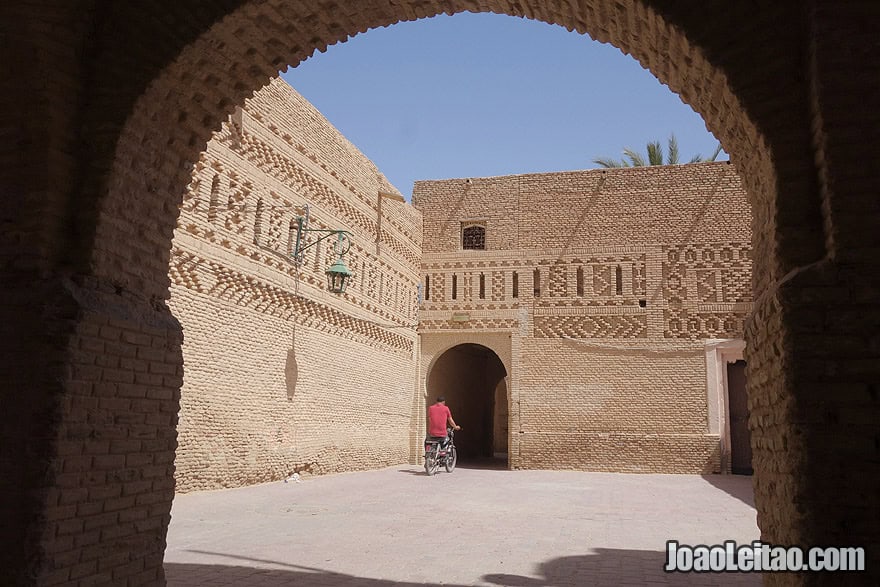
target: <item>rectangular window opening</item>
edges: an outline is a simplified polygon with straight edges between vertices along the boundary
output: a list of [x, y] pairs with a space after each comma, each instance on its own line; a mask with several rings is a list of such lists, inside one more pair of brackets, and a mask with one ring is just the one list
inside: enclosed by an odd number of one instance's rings
[[469, 250], [486, 250], [486, 228], [481, 224], [474, 224], [464, 225], [463, 223], [461, 235], [462, 249]]

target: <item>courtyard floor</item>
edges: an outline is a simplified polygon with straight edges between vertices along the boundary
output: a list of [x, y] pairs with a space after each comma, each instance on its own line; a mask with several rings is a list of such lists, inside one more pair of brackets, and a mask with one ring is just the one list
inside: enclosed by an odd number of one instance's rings
[[403, 465], [380, 470], [309, 478], [301, 481], [182, 495], [175, 497], [165, 559], [166, 576], [170, 586], [217, 585], [265, 586], [378, 587], [421, 585], [498, 585], [524, 587], [603, 585], [760, 585], [757, 574], [664, 574], [666, 540], [674, 539], [683, 544], [719, 544], [731, 539], [743, 544], [759, 538], [750, 477], [728, 476], [639, 475], [552, 471], [513, 471], [459, 467], [451, 475], [442, 471], [430, 478], [418, 467]]

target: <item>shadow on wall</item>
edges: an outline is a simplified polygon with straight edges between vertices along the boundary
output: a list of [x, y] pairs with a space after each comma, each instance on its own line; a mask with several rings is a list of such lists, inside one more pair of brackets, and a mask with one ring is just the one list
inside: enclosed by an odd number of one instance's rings
[[704, 477], [721, 473], [721, 450], [720, 443], [715, 443], [715, 445], [707, 459], [702, 472]]
[[295, 348], [292, 348], [288, 351], [285, 366], [285, 380], [288, 399], [293, 400], [296, 388], [298, 373], [298, 367]]
[[[568, 585], [613, 585], [654, 583], [684, 585], [761, 585], [761, 574], [712, 573], [708, 574], [671, 574], [663, 572], [665, 552], [610, 549], [595, 549], [593, 554], [555, 558], [541, 564], [533, 576], [496, 573], [482, 575], [481, 582], [510, 587], [546, 587]], [[455, 582], [413, 582], [364, 577], [309, 567], [215, 553], [207, 553], [285, 568], [284, 570], [238, 566], [168, 563], [164, 565], [168, 586], [231, 584], [245, 587], [261, 585], [293, 585], [307, 587], [407, 587], [419, 585], [456, 587]], [[441, 580], [446, 571], [442, 560], [432, 572]], [[408, 561], [399, 561], [399, 567], [405, 567]]]

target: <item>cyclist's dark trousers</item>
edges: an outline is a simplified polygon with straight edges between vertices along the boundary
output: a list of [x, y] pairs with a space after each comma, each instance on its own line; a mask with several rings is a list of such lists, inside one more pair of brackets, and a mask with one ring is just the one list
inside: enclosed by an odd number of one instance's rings
[[438, 436], [429, 436], [426, 438], [426, 442], [440, 442], [440, 447], [444, 448], [448, 446], [449, 440], [448, 436], [436, 437]]

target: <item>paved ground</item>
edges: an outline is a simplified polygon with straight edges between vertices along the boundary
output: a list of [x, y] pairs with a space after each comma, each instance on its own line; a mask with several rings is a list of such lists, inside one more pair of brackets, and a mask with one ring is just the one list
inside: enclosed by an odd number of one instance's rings
[[760, 584], [760, 576], [741, 574], [667, 574], [662, 571], [667, 538], [690, 544], [716, 544], [730, 539], [744, 543], [758, 538], [750, 478], [730, 476], [633, 475], [550, 471], [512, 471], [462, 468], [428, 478], [421, 469], [405, 465], [376, 471], [311, 478], [298, 483], [276, 483], [240, 489], [182, 495], [174, 501], [165, 565], [169, 585], [283, 585], [341, 587], [401, 587], [415, 585], [499, 585], [525, 587], [603, 585], [686, 584], [693, 585]]

